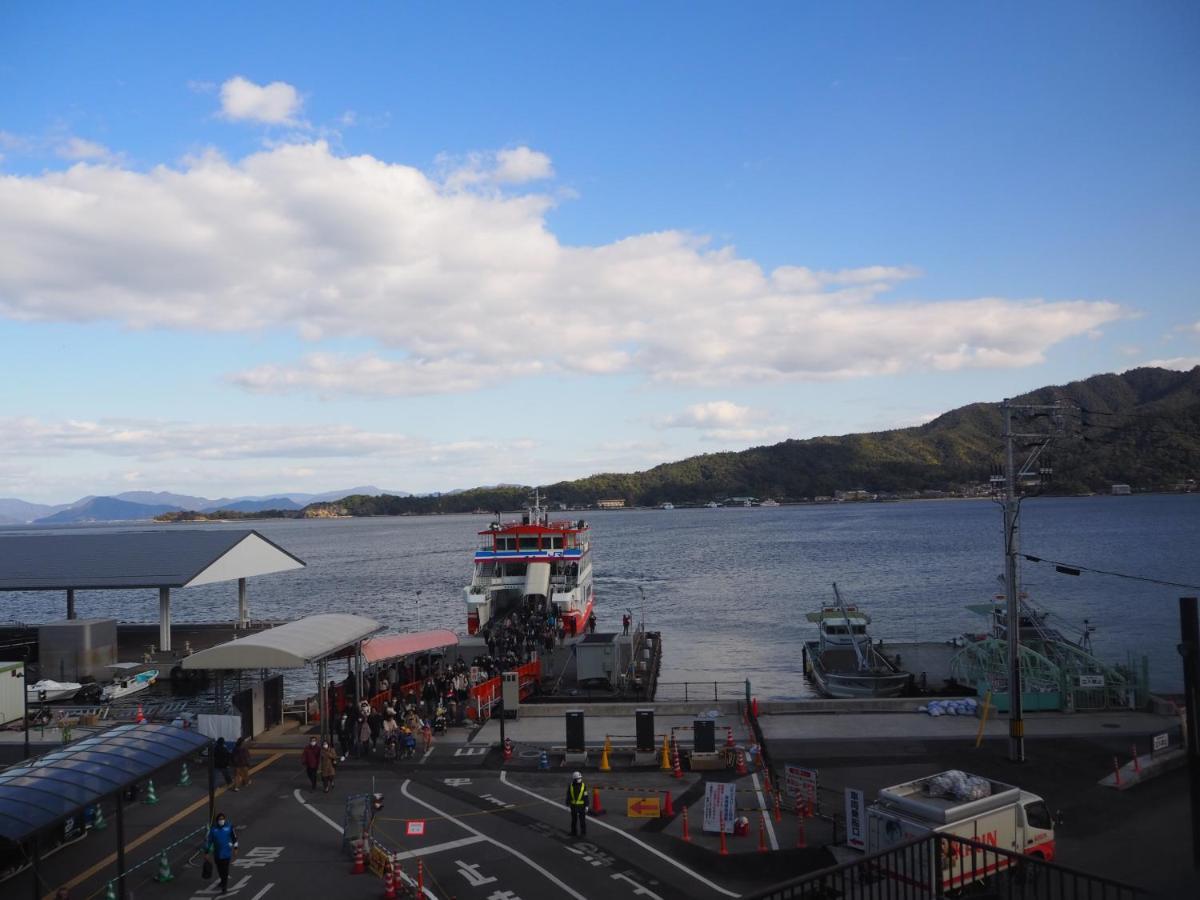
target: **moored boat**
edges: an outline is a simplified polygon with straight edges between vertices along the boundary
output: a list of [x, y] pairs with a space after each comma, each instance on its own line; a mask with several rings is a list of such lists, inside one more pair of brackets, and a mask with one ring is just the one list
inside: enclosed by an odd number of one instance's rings
[[57, 700], [73, 698], [82, 688], [82, 684], [70, 682], [59, 682], [48, 679], [43, 679], [34, 684], [26, 686], [27, 700], [31, 702], [52, 702]]
[[107, 668], [118, 670], [112, 682], [104, 687], [101, 694], [102, 701], [109, 702], [147, 689], [156, 682], [159, 670], [149, 669], [134, 673], [130, 670], [138, 667], [138, 663], [115, 663]]
[[475, 553], [472, 581], [464, 590], [467, 612], [468, 633], [473, 634], [485, 630], [489, 622], [523, 606], [540, 609], [559, 618], [568, 636], [583, 634], [594, 606], [594, 596], [589, 525], [583, 520], [552, 521], [536, 498], [533, 505], [515, 522], [496, 521], [479, 533], [481, 541]]
[[806, 615], [809, 620], [819, 626], [819, 640], [804, 642], [805, 670], [822, 694], [838, 699], [894, 697], [900, 695], [912, 681], [911, 674], [898, 668], [874, 648], [868, 630], [871, 618], [856, 606], [845, 604], [835, 583], [834, 588], [837, 604]]

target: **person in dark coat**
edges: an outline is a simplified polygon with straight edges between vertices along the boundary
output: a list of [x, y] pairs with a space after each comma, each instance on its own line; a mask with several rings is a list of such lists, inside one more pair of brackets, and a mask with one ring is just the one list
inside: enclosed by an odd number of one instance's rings
[[237, 857], [238, 843], [236, 833], [232, 825], [227, 819], [224, 813], [218, 813], [212, 826], [209, 830], [206, 841], [205, 852], [212, 855], [219, 875], [221, 892], [226, 893], [228, 889], [228, 881], [230, 864]]
[[372, 709], [367, 719], [370, 737], [372, 752], [378, 752], [378, 742], [382, 732], [383, 718], [381, 714], [376, 710]]
[[438, 694], [436, 685], [431, 677], [426, 679], [425, 683], [422, 689], [422, 698], [426, 713], [426, 718], [432, 718], [435, 711]]
[[234, 769], [234, 785], [232, 790], [237, 791], [242, 787], [247, 787], [250, 783], [249, 771], [251, 766], [251, 759], [248, 746], [244, 737], [239, 737], [236, 742], [231, 755], [231, 759]]
[[213, 750], [213, 761], [214, 769], [221, 774], [226, 785], [231, 785], [233, 780], [230, 771], [230, 767], [232, 760], [232, 755], [223, 737], [219, 737]]
[[317, 786], [317, 775], [320, 764], [321, 749], [315, 736], [310, 738], [309, 743], [302, 752], [301, 761], [309, 778], [312, 790], [315, 791]]

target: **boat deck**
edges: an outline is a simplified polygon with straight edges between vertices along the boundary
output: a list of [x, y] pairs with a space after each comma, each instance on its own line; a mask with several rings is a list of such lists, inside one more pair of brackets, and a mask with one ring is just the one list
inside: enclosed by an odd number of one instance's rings
[[885, 642], [881, 645], [876, 644], [876, 649], [889, 659], [898, 668], [912, 673], [918, 687], [924, 684], [929, 692], [935, 693], [954, 688], [950, 673], [950, 661], [962, 648], [950, 642]]

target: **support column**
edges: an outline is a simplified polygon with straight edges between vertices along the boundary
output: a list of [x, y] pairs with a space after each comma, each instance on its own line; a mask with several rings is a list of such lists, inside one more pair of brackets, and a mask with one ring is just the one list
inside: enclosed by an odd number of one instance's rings
[[117, 891], [119, 900], [126, 900], [127, 896], [125, 854], [124, 790], [119, 790], [116, 795], [117, 799], [116, 813], [117, 859]]
[[67, 603], [67, 619], [72, 620], [76, 619], [75, 593], [75, 589], [67, 589], [66, 595]]
[[159, 651], [168, 652], [172, 651], [171, 642], [170, 597], [170, 589], [166, 587], [159, 587]]
[[318, 662], [318, 708], [320, 719], [320, 735], [323, 740], [327, 732], [329, 711], [328, 706], [328, 689], [326, 683], [326, 661], [323, 659]]
[[246, 578], [243, 577], [238, 579], [238, 627], [243, 629], [247, 627], [249, 623], [246, 589]]

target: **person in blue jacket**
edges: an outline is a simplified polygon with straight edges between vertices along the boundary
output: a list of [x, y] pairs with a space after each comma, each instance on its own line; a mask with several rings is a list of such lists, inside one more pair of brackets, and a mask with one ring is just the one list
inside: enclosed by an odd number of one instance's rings
[[230, 864], [236, 858], [238, 846], [236, 832], [224, 813], [218, 813], [208, 833], [205, 851], [213, 856], [220, 879], [221, 893], [227, 893]]

